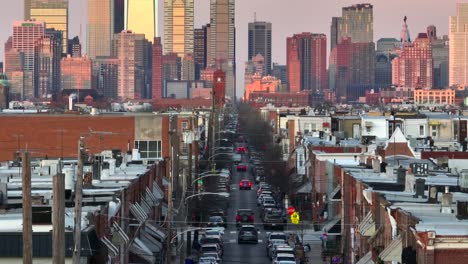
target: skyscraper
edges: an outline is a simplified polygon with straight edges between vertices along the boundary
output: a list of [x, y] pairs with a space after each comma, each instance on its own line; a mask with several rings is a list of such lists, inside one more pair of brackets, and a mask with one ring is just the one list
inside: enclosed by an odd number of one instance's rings
[[304, 90], [318, 91], [326, 88], [327, 80], [326, 61], [327, 55], [326, 38], [326, 34], [314, 34], [306, 32], [287, 38], [287, 58], [288, 76], [290, 92], [298, 92]]
[[193, 53], [194, 49], [194, 0], [164, 0], [164, 53], [172, 52], [177, 53], [179, 57], [183, 58], [188, 53]]
[[82, 46], [80, 40], [78, 36], [76, 36], [72, 39], [69, 39], [68, 42], [68, 50], [67, 54], [71, 55], [73, 57], [81, 57], [82, 51]]
[[351, 38], [351, 41], [355, 43], [362, 43], [373, 42], [373, 6], [370, 4], [358, 4], [342, 8], [342, 15], [341, 19], [338, 19], [338, 38], [337, 43], [340, 43], [342, 38], [347, 37]]
[[114, 24], [112, 11], [114, 0], [88, 0], [88, 11], [87, 36], [87, 55], [93, 59], [100, 56], [111, 56], [111, 40], [114, 33], [113, 22]]
[[339, 26], [341, 18], [342, 17], [332, 17], [332, 22], [330, 30], [330, 44], [331, 50], [335, 47], [338, 42], [340, 37], [339, 34]]
[[53, 29], [62, 31], [63, 40], [62, 43], [63, 49], [62, 53], [66, 54], [68, 50], [67, 48], [68, 34], [68, 0], [25, 0], [25, 18], [45, 22], [46, 27], [49, 29]]
[[204, 25], [202, 28], [198, 28], [194, 30], [194, 51], [193, 56], [194, 54], [195, 72], [195, 79], [198, 80], [200, 79], [200, 74], [202, 69], [206, 68], [207, 64], [207, 56], [208, 30], [209, 26]]
[[91, 60], [87, 57], [72, 58], [69, 54], [66, 58], [62, 58], [61, 65], [61, 85], [62, 89], [77, 90], [86, 90], [91, 89], [92, 67]]
[[36, 41], [44, 36], [44, 31], [45, 29], [44, 22], [34, 21], [17, 21], [13, 23], [13, 29], [12, 48], [19, 52], [23, 54], [23, 63], [22, 67], [23, 73], [23, 82], [21, 94], [21, 98], [33, 98], [35, 95], [33, 82], [34, 78], [35, 55], [34, 57], [35, 43]]
[[125, 29], [130, 30], [136, 34], [144, 34], [147, 39], [152, 41], [154, 37], [158, 35], [158, 5], [157, 0], [126, 0], [127, 6], [126, 5], [125, 24]]
[[62, 43], [62, 31], [47, 29], [44, 36], [36, 40], [35, 49], [34, 85], [35, 96], [41, 98], [47, 98], [51, 95], [57, 95], [60, 90], [61, 65]]
[[161, 99], [162, 97], [163, 78], [162, 74], [163, 62], [163, 53], [161, 39], [160, 37], [156, 37], [153, 44], [152, 51], [152, 99]]
[[195, 65], [193, 55], [192, 53], [187, 53], [181, 60], [181, 80], [194, 80], [195, 78]]
[[117, 99], [118, 75], [118, 67], [119, 63], [118, 59], [109, 57], [108, 58], [104, 57], [99, 57], [93, 60], [93, 69], [96, 69], [96, 75], [97, 81], [96, 88], [103, 94], [106, 99]]
[[413, 88], [433, 88], [433, 66], [432, 49], [430, 41], [426, 33], [420, 33], [413, 43], [406, 43], [398, 52], [398, 57], [392, 61], [392, 83], [397, 86]]
[[125, 1], [127, 0], [113, 0], [114, 5], [113, 8], [113, 33], [116, 34], [120, 33], [125, 27]]
[[394, 38], [382, 38], [377, 41], [377, 45], [375, 65], [375, 83], [378, 88], [387, 88], [391, 86], [392, 82], [392, 68], [391, 61], [397, 56], [395, 51], [400, 45], [400, 41]]
[[335, 89], [337, 98], [339, 100], [345, 102], [349, 100], [355, 100], [360, 96], [364, 96], [366, 88], [371, 88], [374, 83], [375, 73], [374, 66], [375, 68], [375, 45], [373, 42], [365, 43], [353, 43], [351, 38], [343, 38], [332, 51], [330, 63], [330, 68], [333, 72], [330, 76], [330, 81]]
[[457, 3], [456, 10], [456, 16], [449, 16], [449, 86], [455, 85], [468, 86], [468, 51], [466, 48], [468, 44], [468, 31], [466, 26], [468, 23], [468, 3]]
[[271, 61], [272, 51], [272, 24], [268, 22], [253, 21], [255, 22], [248, 24], [248, 58], [249, 60], [258, 54], [260, 54], [264, 57], [265, 61], [265, 66], [263, 71], [263, 75], [271, 74], [271, 67], [272, 59]]
[[434, 82], [433, 80], [434, 87], [439, 88], [443, 88], [448, 86], [449, 74], [448, 75], [449, 59], [449, 41], [448, 36], [444, 35], [442, 39], [435, 39], [431, 41], [433, 61], [433, 74]]
[[211, 46], [211, 59], [210, 63], [213, 65], [221, 65], [222, 70], [226, 72], [226, 92], [225, 94], [233, 99], [236, 97], [235, 72], [235, 0], [212, 0], [210, 4]]

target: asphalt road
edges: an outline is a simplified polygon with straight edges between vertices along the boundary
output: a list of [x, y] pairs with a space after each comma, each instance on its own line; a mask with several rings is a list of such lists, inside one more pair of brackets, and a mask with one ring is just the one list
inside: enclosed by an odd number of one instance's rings
[[[266, 254], [266, 233], [261, 224], [260, 215], [260, 211], [256, 203], [256, 192], [257, 186], [253, 185], [252, 190], [239, 190], [239, 181], [242, 179], [250, 179], [254, 183], [253, 177], [250, 172], [237, 172], [235, 166], [233, 170], [231, 190], [230, 201], [228, 211], [228, 226], [223, 237], [224, 249], [223, 263], [228, 264], [234, 263], [251, 264], [262, 264], [271, 263]], [[255, 213], [255, 224], [259, 229], [259, 244], [237, 244], [237, 229], [235, 223], [235, 218], [237, 209], [253, 209]], [[243, 162], [248, 162], [247, 157], [243, 157]]]

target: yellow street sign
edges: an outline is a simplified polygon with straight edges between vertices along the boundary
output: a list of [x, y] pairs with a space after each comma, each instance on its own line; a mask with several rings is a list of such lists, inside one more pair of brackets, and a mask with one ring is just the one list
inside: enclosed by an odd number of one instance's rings
[[291, 216], [290, 216], [292, 224], [299, 224], [300, 220], [300, 217], [298, 213], [297, 212], [293, 212], [295, 213], [291, 214]]

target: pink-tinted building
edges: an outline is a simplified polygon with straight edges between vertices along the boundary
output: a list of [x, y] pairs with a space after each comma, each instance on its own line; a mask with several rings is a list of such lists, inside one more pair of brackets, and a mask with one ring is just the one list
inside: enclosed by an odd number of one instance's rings
[[152, 99], [160, 99], [162, 98], [163, 82], [162, 76], [163, 60], [162, 50], [163, 50], [162, 46], [161, 39], [160, 37], [155, 37], [152, 49]]
[[401, 49], [397, 51], [398, 55], [399, 56], [392, 61], [392, 82], [394, 85], [415, 88], [433, 88], [433, 62], [431, 42], [426, 33], [420, 33], [413, 43], [405, 43]]
[[298, 92], [304, 90], [311, 90], [313, 91], [326, 89], [327, 82], [326, 57], [327, 59], [326, 42], [326, 35], [322, 34], [314, 34], [306, 32], [300, 34], [296, 34], [287, 38], [287, 69], [289, 84], [289, 92]]
[[35, 58], [34, 53], [36, 40], [44, 36], [45, 27], [44, 22], [32, 21], [15, 21], [13, 24], [13, 29], [12, 48], [15, 49], [23, 54], [23, 74], [24, 78], [23, 85], [21, 92], [21, 98], [33, 98], [35, 94], [33, 82], [34, 78], [34, 64]]
[[92, 64], [90, 58], [84, 57], [74, 58], [70, 56], [62, 59], [61, 64], [61, 84], [62, 89], [78, 90], [91, 89], [92, 69]]
[[263, 77], [260, 75], [256, 74], [250, 77], [251, 81], [245, 85], [245, 91], [244, 100], [248, 101], [251, 93], [254, 92], [261, 92], [272, 93], [279, 92], [280, 90], [281, 84], [281, 80], [277, 79], [278, 78], [271, 76], [267, 76]]

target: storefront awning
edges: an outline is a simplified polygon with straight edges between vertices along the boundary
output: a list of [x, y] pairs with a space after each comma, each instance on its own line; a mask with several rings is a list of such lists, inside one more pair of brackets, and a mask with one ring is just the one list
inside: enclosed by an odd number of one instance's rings
[[359, 233], [363, 236], [371, 236], [375, 233], [376, 229], [375, 226], [375, 222], [372, 215], [372, 212], [369, 212], [360, 224], [359, 223], [358, 229]]
[[400, 238], [399, 238], [395, 240], [394, 240], [379, 254], [379, 258], [386, 262], [387, 261], [391, 261], [402, 262], [402, 257], [401, 259], [402, 253], [402, 242]]
[[296, 193], [301, 194], [309, 194], [312, 190], [312, 185], [308, 180], [308, 182], [304, 184], [298, 189]]
[[330, 195], [329, 198], [330, 196], [330, 201], [341, 201], [341, 185], [338, 185], [333, 191]]
[[342, 216], [338, 215], [327, 223], [323, 228], [322, 230], [329, 235], [341, 235], [342, 232], [341, 227], [341, 217]]
[[356, 264], [374, 264], [374, 262], [372, 258], [372, 252], [370, 251], [360, 259]]
[[440, 126], [441, 124], [441, 122], [439, 121], [429, 121], [429, 125], [432, 126]]

